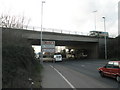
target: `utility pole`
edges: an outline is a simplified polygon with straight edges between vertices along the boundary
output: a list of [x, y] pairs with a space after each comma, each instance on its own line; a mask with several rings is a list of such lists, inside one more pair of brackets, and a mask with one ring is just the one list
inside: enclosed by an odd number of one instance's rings
[[[105, 37], [105, 59], [107, 59], [107, 46], [106, 39], [106, 35], [105, 33], [104, 39]], [[104, 19], [104, 32], [106, 33], [106, 28], [105, 21], [105, 17], [101, 17]]]
[[40, 60], [42, 64], [43, 62], [43, 57], [42, 44], [42, 38], [43, 34], [42, 36], [43, 26], [43, 5], [45, 2], [46, 1], [42, 1], [41, 4], [41, 42], [40, 40], [41, 44], [41, 56]]
[[95, 10], [94, 12], [93, 10], [94, 15], [94, 19], [95, 29], [96, 32], [96, 14], [97, 10]]

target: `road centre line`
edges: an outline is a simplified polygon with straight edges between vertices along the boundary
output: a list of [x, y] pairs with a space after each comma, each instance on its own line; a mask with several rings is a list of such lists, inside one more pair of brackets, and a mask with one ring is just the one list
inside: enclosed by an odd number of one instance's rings
[[73, 90], [77, 90], [65, 77], [54, 67], [51, 65], [49, 66], [54, 69], [64, 80], [68, 83]]

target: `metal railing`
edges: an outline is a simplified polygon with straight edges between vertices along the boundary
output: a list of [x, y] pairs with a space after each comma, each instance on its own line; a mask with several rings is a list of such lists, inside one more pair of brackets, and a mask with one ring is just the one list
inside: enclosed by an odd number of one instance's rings
[[[89, 33], [87, 32], [80, 32], [72, 30], [73, 31], [69, 30], [58, 29], [52, 28], [43, 28], [43, 31], [48, 32], [52, 32], [65, 34], [69, 34], [78, 35], [82, 35], [89, 36]], [[37, 31], [41, 31], [41, 27], [33, 26], [23, 26], [23, 29]]]

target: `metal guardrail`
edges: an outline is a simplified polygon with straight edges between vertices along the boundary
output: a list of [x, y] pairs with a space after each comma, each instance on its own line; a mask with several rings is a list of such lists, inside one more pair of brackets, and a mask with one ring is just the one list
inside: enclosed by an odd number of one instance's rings
[[[80, 32], [76, 31], [72, 30], [74, 31], [68, 30], [59, 29], [51, 28], [43, 28], [43, 31], [49, 32], [53, 32], [65, 34], [79, 35], [89, 36], [91, 34], [88, 32]], [[27, 26], [29, 27], [23, 29], [38, 31], [41, 31], [41, 27], [34, 26], [36, 27], [32, 26]], [[117, 36], [113, 35], [109, 35], [109, 38], [115, 38]]]
[[[50, 28], [43, 28], [43, 31], [49, 32], [53, 32], [65, 34], [71, 34], [78, 35], [82, 35], [89, 36], [89, 33], [87, 32], [83, 32], [73, 31], [60, 29]], [[41, 27], [33, 26], [26, 26], [28, 27], [24, 26], [23, 25], [23, 29], [37, 31], [41, 31]]]

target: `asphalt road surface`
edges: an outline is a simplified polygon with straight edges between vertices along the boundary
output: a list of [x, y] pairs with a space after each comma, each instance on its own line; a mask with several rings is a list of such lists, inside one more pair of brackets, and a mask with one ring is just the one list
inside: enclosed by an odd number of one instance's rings
[[108, 77], [102, 78], [99, 74], [97, 68], [104, 66], [108, 61], [106, 60], [76, 60], [74, 61], [66, 61], [53, 63], [49, 62], [47, 62], [43, 64], [44, 68], [43, 73], [43, 77], [42, 84], [43, 88], [118, 88], [119, 86], [119, 85], [116, 81], [115, 79], [111, 78], [106, 78]]

